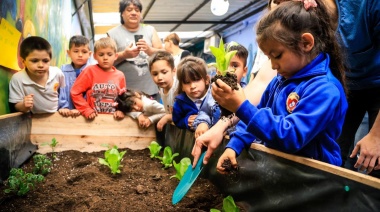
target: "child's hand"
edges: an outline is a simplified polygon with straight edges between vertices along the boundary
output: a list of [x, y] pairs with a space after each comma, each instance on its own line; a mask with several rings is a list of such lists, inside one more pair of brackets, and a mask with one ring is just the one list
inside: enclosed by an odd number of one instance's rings
[[26, 96], [25, 96], [23, 100], [23, 105], [27, 111], [30, 111], [33, 107], [34, 103], [33, 96], [34, 98], [34, 94], [30, 94]]
[[87, 118], [86, 116], [86, 119], [91, 120], [92, 120], [97, 116], [97, 112], [96, 111], [92, 112]]
[[121, 120], [122, 119], [125, 117], [124, 113], [122, 111], [116, 110], [113, 115], [115, 119]]
[[225, 159], [229, 159], [230, 160], [233, 167], [236, 168], [237, 166], [236, 156], [236, 152], [232, 149], [230, 148], [226, 148], [224, 152], [220, 157], [217, 164], [217, 171], [222, 174], [226, 174], [228, 173], [224, 171], [226, 170], [222, 167], [222, 165]]
[[157, 130], [161, 132], [163, 129], [163, 128], [168, 122], [169, 121], [168, 116], [170, 116], [170, 114], [167, 114], [161, 118], [157, 124]]
[[81, 112], [76, 109], [74, 109], [70, 111], [71, 113], [71, 117], [75, 118], [81, 115], [80, 113]]
[[207, 123], [203, 123], [199, 124], [195, 132], [195, 138], [197, 138], [206, 132], [209, 128]]
[[213, 98], [217, 101], [219, 105], [232, 112], [236, 112], [239, 108], [240, 106], [246, 99], [245, 95], [242, 88], [238, 84], [239, 90], [234, 90], [220, 79], [219, 79], [215, 82], [219, 85], [217, 86], [214, 82], [212, 85], [212, 94]]
[[59, 114], [63, 116], [63, 117], [67, 117], [71, 116], [71, 113], [69, 109], [67, 108], [62, 108], [58, 110]]
[[195, 118], [196, 120], [197, 115], [190, 115], [188, 119], [188, 125], [190, 129], [193, 129], [193, 125]]
[[149, 118], [142, 114], [139, 116], [138, 115], [138, 119], [139, 127], [141, 128], [145, 128], [149, 127], [151, 123], [149, 119]]

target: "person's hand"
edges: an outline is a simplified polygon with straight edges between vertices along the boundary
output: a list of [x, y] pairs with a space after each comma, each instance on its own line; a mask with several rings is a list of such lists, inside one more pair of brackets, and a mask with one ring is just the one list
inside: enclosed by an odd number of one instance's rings
[[26, 96], [25, 96], [23, 100], [23, 106], [27, 109], [25, 110], [30, 110], [32, 109], [34, 104], [34, 99], [33, 101], [34, 94], [30, 94]]
[[157, 125], [157, 129], [160, 133], [162, 131], [164, 126], [168, 123], [168, 116], [170, 116], [170, 114], [167, 114], [164, 116], [158, 121]]
[[116, 110], [113, 114], [114, 118], [118, 120], [120, 120], [124, 118], [125, 116], [125, 115], [122, 111], [118, 110]]
[[207, 149], [203, 160], [203, 164], [207, 164], [215, 149], [219, 146], [223, 139], [225, 129], [226, 130], [228, 126], [228, 124], [227, 123], [220, 120], [217, 123], [203, 134], [197, 138], [196, 139], [194, 146], [191, 153], [194, 158], [193, 161], [193, 168], [195, 167], [197, 163], [202, 152], [202, 147], [207, 147]]
[[206, 123], [200, 123], [197, 128], [195, 132], [195, 138], [197, 138], [203, 134], [208, 130], [209, 130], [208, 124]]
[[94, 109], [94, 113], [93, 111], [88, 117], [87, 115], [86, 119], [91, 120], [93, 120], [97, 115], [97, 113]]
[[139, 40], [136, 44], [137, 47], [139, 51], [143, 51], [144, 52], [148, 55], [152, 54], [151, 53], [151, 48], [144, 39], [139, 39]]
[[196, 120], [197, 115], [190, 115], [188, 119], [188, 125], [190, 129], [193, 129], [193, 125], [195, 118]]
[[228, 159], [230, 160], [233, 167], [236, 168], [237, 166], [236, 156], [236, 152], [232, 149], [230, 148], [226, 148], [224, 152], [220, 157], [217, 164], [217, 171], [222, 174], [228, 174], [222, 166], [224, 160]]
[[62, 108], [58, 110], [59, 114], [63, 116], [63, 117], [67, 117], [71, 116], [71, 113], [69, 109], [67, 108]]
[[219, 79], [214, 83], [212, 85], [212, 94], [213, 98], [217, 101], [219, 105], [232, 112], [236, 112], [240, 106], [246, 99], [243, 89], [238, 84], [239, 90], [234, 90], [220, 79]]
[[151, 122], [149, 118], [142, 114], [138, 116], [138, 121], [140, 129], [141, 128], [148, 128], [151, 124]]
[[81, 112], [76, 109], [73, 109], [69, 112], [71, 112], [71, 117], [75, 118], [81, 115], [80, 113]]
[[126, 58], [134, 58], [138, 56], [140, 52], [140, 51], [137, 46], [134, 46], [132, 42], [128, 47], [126, 47], [122, 54], [123, 57]]
[[[365, 171], [365, 169], [367, 174], [368, 174], [374, 170], [379, 170], [380, 168], [380, 133], [376, 132], [372, 129], [370, 132], [357, 143], [350, 156], [352, 158], [356, 157], [357, 154], [360, 150], [360, 154], [358, 159], [354, 166], [355, 168], [359, 168], [360, 167], [359, 171]], [[377, 165], [375, 167], [375, 165], [377, 161]]]

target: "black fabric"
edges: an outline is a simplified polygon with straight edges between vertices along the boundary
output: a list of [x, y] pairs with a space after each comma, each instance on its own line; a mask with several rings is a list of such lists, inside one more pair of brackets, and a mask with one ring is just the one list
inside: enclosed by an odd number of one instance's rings
[[[253, 149], [249, 149], [245, 151], [237, 158], [239, 166], [239, 172], [235, 175], [225, 175], [219, 174], [216, 170], [216, 165], [219, 158], [229, 140], [224, 139], [202, 171], [200, 177], [208, 179], [219, 188], [222, 193], [226, 195], [232, 195], [235, 201], [247, 211], [358, 211], [362, 212], [367, 211], [378, 211], [380, 207], [380, 190], [375, 188], [347, 178], [327, 172], [268, 153]], [[194, 143], [194, 138], [191, 131], [183, 130], [171, 125], [168, 129], [165, 144], [171, 146], [174, 152], [180, 153], [179, 160], [183, 156], [188, 156], [192, 159], [191, 153]]]
[[183, 50], [185, 51], [182, 51], [181, 55], [181, 59], [182, 59], [187, 56], [191, 55], [191, 53], [187, 50]]

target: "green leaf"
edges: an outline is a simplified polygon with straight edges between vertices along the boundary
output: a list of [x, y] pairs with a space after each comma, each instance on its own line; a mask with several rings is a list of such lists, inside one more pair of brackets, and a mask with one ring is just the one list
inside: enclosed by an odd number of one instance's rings
[[156, 141], [152, 141], [148, 147], [148, 148], [150, 151], [150, 157], [153, 158], [157, 158], [160, 151], [162, 147], [162, 146], [159, 145]]
[[[223, 40], [221, 37], [219, 45], [219, 48], [218, 48], [211, 46], [210, 47], [211, 52], [214, 56], [216, 60], [216, 65], [212, 65], [217, 68], [218, 74], [225, 76], [228, 71], [228, 69], [230, 61], [237, 51], [236, 50], [232, 51], [226, 51], [226, 48], [225, 50]], [[231, 45], [235, 45], [236, 42], [235, 42], [228, 46], [228, 50]]]
[[225, 199], [224, 197], [223, 204], [223, 211], [230, 212], [239, 212], [240, 210], [236, 205], [233, 199], [233, 197], [229, 195]]
[[181, 180], [183, 177], [186, 171], [191, 163], [191, 162], [190, 158], [186, 157], [181, 159], [180, 163], [177, 164], [174, 160], [173, 163], [173, 165], [176, 171], [176, 174], [170, 177], [171, 178], [175, 177], [176, 178], [179, 180]]

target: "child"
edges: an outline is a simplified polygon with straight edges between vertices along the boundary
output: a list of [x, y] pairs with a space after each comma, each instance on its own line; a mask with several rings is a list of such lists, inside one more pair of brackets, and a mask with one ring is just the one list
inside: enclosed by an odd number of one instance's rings
[[178, 128], [195, 130], [195, 135], [196, 137], [202, 134], [210, 128], [219, 118], [220, 114], [220, 110], [212, 96], [209, 88], [210, 82], [210, 78], [207, 72], [207, 67], [205, 63], [202, 59], [192, 56], [187, 56], [179, 63], [177, 71], [177, 76], [179, 83], [177, 91], [178, 95], [176, 96], [173, 108], [173, 121]]
[[142, 128], [148, 128], [151, 124], [155, 123], [159, 120], [165, 115], [165, 111], [164, 106], [155, 100], [148, 97], [148, 95], [143, 93], [144, 92], [139, 92], [131, 90], [127, 90], [127, 91], [120, 94], [117, 99], [117, 104], [118, 102], [117, 108], [124, 113], [126, 113], [133, 118], [138, 120], [139, 126]]
[[[217, 164], [217, 171], [225, 173], [221, 165], [225, 159], [230, 159], [233, 165], [237, 166], [236, 157], [244, 148], [248, 148], [255, 139], [259, 139], [268, 147], [289, 153], [311, 158], [335, 165], [340, 166], [342, 161], [339, 146], [335, 141], [340, 135], [347, 107], [347, 102], [345, 94], [344, 69], [340, 49], [329, 19], [326, 8], [320, 0], [317, 4], [307, 5], [299, 1], [289, 1], [280, 5], [262, 18], [257, 27], [257, 41], [259, 46], [271, 61], [273, 69], [277, 70], [278, 76], [271, 81], [263, 95], [258, 107], [253, 106], [245, 97], [242, 90], [233, 90], [220, 80], [217, 82], [220, 88], [215, 85], [212, 86], [214, 97], [222, 106], [236, 113], [240, 120], [236, 130]], [[309, 6], [307, 11], [304, 6]]]
[[[98, 113], [104, 113], [108, 114], [113, 113], [115, 118], [120, 119], [124, 118], [124, 114], [120, 111], [115, 111], [114, 104], [116, 99], [120, 91], [126, 88], [125, 79], [124, 74], [113, 66], [114, 62], [117, 58], [116, 49], [116, 43], [111, 38], [108, 37], [102, 38], [95, 42], [94, 47], [94, 58], [97, 60], [98, 64], [89, 66], [83, 70], [83, 72], [79, 75], [70, 92], [72, 100], [76, 109], [87, 119], [94, 119]], [[86, 93], [87, 100], [84, 98], [83, 93]]]
[[70, 64], [66, 64], [61, 66], [62, 71], [65, 76], [65, 82], [66, 86], [60, 90], [59, 99], [59, 104], [58, 111], [62, 116], [67, 117], [69, 116], [76, 117], [80, 115], [80, 112], [74, 108], [74, 106], [70, 97], [70, 91], [75, 81], [78, 76], [87, 65], [88, 67], [88, 60], [91, 56], [91, 52], [89, 46], [89, 40], [84, 36], [80, 35], [72, 36], [69, 42], [69, 50], [66, 51], [68, 55], [72, 61]]
[[157, 130], [162, 131], [166, 123], [172, 122], [172, 114], [175, 95], [175, 92], [178, 86], [178, 81], [175, 75], [176, 73], [176, 69], [174, 65], [174, 60], [170, 53], [163, 51], [158, 51], [151, 56], [149, 60], [149, 67], [152, 78], [159, 88], [159, 92], [165, 109], [166, 115], [159, 120], [157, 124]]
[[41, 37], [36, 36], [32, 36], [23, 40], [20, 46], [20, 55], [25, 68], [19, 72], [15, 73], [12, 77], [9, 84], [9, 99], [10, 107], [12, 112], [17, 112], [17, 111], [25, 113], [30, 111], [35, 114], [38, 113], [53, 113], [57, 111], [58, 107], [58, 89], [65, 86], [64, 76], [62, 72], [59, 68], [50, 66], [50, 62], [52, 57], [52, 53], [51, 46], [48, 41]]

